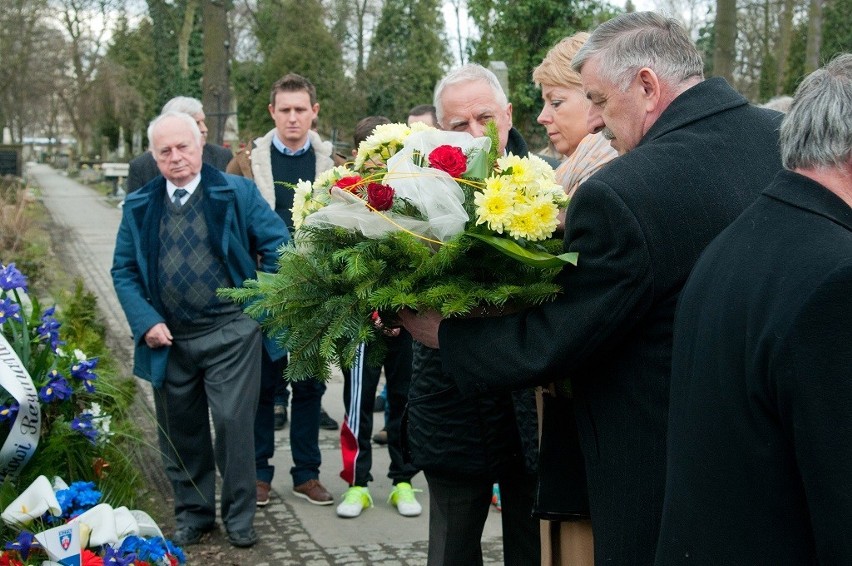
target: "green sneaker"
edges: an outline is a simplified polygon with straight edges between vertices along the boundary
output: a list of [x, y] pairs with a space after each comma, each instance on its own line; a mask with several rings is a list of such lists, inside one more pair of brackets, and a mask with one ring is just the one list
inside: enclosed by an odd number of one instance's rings
[[389, 497], [388, 502], [396, 507], [399, 513], [403, 516], [410, 517], [419, 516], [422, 512], [422, 507], [415, 497], [415, 492], [421, 492], [422, 490], [413, 489], [409, 483], [401, 482], [394, 486], [394, 488]]
[[337, 515], [344, 518], [353, 518], [359, 516], [363, 510], [372, 506], [373, 502], [367, 487], [352, 486], [344, 493], [343, 500], [337, 507]]

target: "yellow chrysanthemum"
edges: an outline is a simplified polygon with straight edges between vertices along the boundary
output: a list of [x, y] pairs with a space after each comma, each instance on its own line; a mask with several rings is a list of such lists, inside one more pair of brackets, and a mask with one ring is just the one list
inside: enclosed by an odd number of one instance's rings
[[501, 190], [499, 187], [489, 187], [487, 183], [482, 192], [476, 192], [474, 196], [474, 203], [476, 206], [477, 225], [487, 223], [489, 229], [498, 233], [502, 233], [505, 225], [511, 220], [514, 203], [514, 194], [510, 191]]
[[538, 233], [538, 223], [532, 206], [516, 206], [505, 227], [511, 237], [519, 239], [534, 239], [532, 235]]
[[541, 197], [530, 206], [538, 224], [538, 230], [528, 239], [535, 240], [542, 240], [551, 236], [558, 226], [558, 218], [559, 208], [557, 204], [547, 197]]
[[520, 189], [531, 185], [536, 182], [536, 177], [528, 159], [513, 155], [508, 153], [508, 155], [498, 158], [496, 163], [502, 177], [506, 177], [508, 182], [514, 185]]
[[516, 206], [509, 222], [506, 227], [510, 235], [515, 238], [521, 238], [532, 241], [547, 239], [557, 227], [557, 221], [558, 207], [548, 198], [542, 197], [525, 204]]

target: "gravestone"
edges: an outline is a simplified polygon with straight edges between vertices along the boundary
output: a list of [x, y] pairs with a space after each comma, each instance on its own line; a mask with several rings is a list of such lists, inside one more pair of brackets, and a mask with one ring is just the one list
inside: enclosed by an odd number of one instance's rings
[[22, 175], [22, 152], [23, 146], [20, 144], [2, 144], [0, 147], [0, 176], [7, 175], [11, 175], [19, 177]]

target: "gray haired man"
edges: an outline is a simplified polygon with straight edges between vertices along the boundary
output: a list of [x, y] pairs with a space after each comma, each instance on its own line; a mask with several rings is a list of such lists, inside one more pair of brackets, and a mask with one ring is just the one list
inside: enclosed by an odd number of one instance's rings
[[844, 54], [806, 78], [799, 87], [781, 129], [780, 144], [784, 167], [753, 205], [707, 248], [682, 292], [675, 325], [671, 391], [668, 473], [657, 564], [851, 564], [852, 500], [849, 495], [849, 472], [852, 468], [852, 299], [852, 91], [852, 54]]
[[[196, 123], [201, 135], [203, 144], [202, 161], [221, 171], [225, 170], [233, 155], [230, 149], [206, 142], [208, 130], [205, 122], [206, 118], [201, 101], [194, 98], [183, 96], [179, 96], [169, 100], [162, 108], [162, 113], [173, 112], [178, 112], [190, 115]], [[130, 161], [128, 175], [126, 182], [126, 191], [129, 193], [137, 190], [161, 174], [150, 148], [146, 152]]]

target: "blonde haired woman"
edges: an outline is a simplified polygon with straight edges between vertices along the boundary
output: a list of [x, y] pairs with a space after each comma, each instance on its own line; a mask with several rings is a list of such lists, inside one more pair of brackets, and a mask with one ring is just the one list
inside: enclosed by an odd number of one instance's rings
[[[539, 477], [534, 512], [541, 519], [542, 565], [579, 566], [594, 565], [593, 540], [586, 487], [585, 466], [579, 444], [572, 399], [562, 392], [559, 383], [543, 389], [539, 405], [540, 425], [562, 433], [548, 435], [539, 449], [549, 457], [540, 459]], [[580, 75], [571, 68], [572, 58], [589, 37], [589, 33], [581, 32], [564, 39], [551, 48], [541, 63], [533, 72], [533, 81], [540, 87], [544, 104], [537, 121], [546, 128], [550, 142], [565, 158], [556, 171], [557, 177], [570, 197], [579, 185], [617, 154], [602, 134], [589, 134], [586, 126], [589, 103], [582, 88]], [[540, 467], [545, 462], [548, 468]]]

